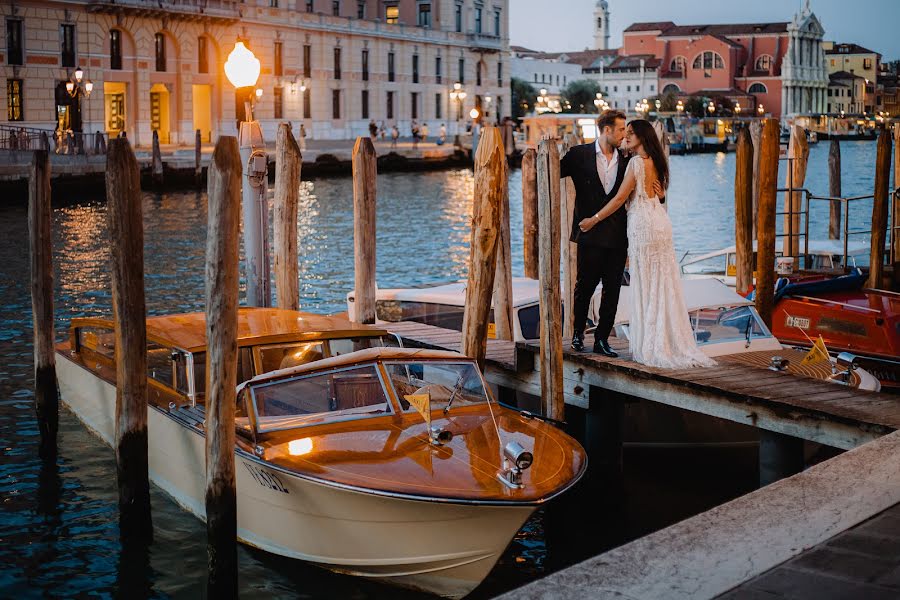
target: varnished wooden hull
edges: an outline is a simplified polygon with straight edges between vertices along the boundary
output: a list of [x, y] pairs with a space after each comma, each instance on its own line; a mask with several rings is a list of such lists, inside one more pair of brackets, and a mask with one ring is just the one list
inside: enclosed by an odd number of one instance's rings
[[[496, 505], [428, 501], [374, 494], [308, 478], [265, 462], [248, 453], [236, 451], [236, 477], [238, 504], [238, 537], [242, 542], [279, 555], [304, 560], [339, 572], [368, 577], [453, 598], [462, 597], [476, 587], [490, 571], [508, 543], [537, 506], [528, 503]], [[150, 406], [148, 413], [150, 479], [197, 517], [204, 519], [205, 472], [204, 435], [175, 414]], [[114, 440], [115, 387], [62, 353], [58, 353], [57, 370], [63, 402], [99, 437], [111, 446]]]

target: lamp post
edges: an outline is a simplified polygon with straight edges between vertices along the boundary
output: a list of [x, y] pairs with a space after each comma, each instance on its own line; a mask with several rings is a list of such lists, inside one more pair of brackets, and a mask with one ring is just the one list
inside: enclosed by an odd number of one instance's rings
[[[84, 71], [80, 66], [75, 69], [72, 77], [65, 83], [65, 87], [68, 94], [75, 100], [76, 106], [77, 122], [73, 124], [70, 118], [71, 129], [77, 134], [79, 134], [79, 140], [83, 140], [82, 135], [83, 131], [82, 116], [82, 98], [89, 98], [93, 90], [93, 81], [84, 79]], [[82, 149], [82, 144], [78, 142], [78, 147]]]
[[683, 101], [679, 99], [677, 102], [676, 106], [676, 110], [678, 114], [679, 118], [682, 117], [685, 109]]
[[714, 102], [711, 100], [708, 104], [707, 109], [711, 118], [714, 114], [716, 109]]
[[594, 104], [598, 111], [598, 114], [602, 112], [604, 103], [603, 96], [602, 92], [597, 92], [594, 100]]
[[540, 113], [539, 107], [543, 107], [545, 113], [548, 109], [549, 98], [546, 89], [542, 88], [539, 93], [537, 100], [537, 104], [535, 108], [535, 112]]
[[456, 127], [454, 144], [458, 147], [460, 145], [459, 128], [459, 121], [463, 102], [467, 95], [467, 94], [462, 88], [461, 82], [455, 82], [450, 92], [449, 96], [451, 100], [457, 102], [457, 106], [455, 123]]
[[655, 106], [658, 114], [661, 108], [661, 102], [658, 98], [655, 102]]
[[761, 117], [765, 114], [765, 110], [763, 105], [764, 104], [760, 103], [757, 108], [757, 110], [759, 117]]
[[224, 66], [226, 77], [237, 90], [246, 90], [248, 98], [245, 102], [245, 120], [240, 123], [239, 143], [243, 169], [242, 201], [243, 237], [245, 252], [247, 291], [247, 302], [248, 306], [267, 307], [271, 305], [271, 299], [268, 233], [268, 209], [266, 199], [267, 173], [267, 157], [264, 140], [259, 122], [253, 119], [252, 111], [254, 98], [259, 99], [262, 95], [262, 89], [253, 90], [260, 73], [260, 62], [242, 42], [237, 41]]

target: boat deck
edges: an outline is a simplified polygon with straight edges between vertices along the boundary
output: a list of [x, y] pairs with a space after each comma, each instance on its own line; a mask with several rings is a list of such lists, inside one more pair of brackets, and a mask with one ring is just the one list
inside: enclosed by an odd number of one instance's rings
[[[680, 370], [654, 368], [634, 362], [628, 351], [627, 342], [613, 338], [609, 343], [621, 355], [614, 360], [596, 354], [571, 351], [569, 340], [564, 340], [564, 391], [566, 403], [584, 408], [589, 407], [589, 387], [595, 387], [625, 394], [844, 449], [854, 448], [900, 428], [900, 399], [886, 394], [868, 392], [823, 381], [721, 359], [717, 367]], [[491, 383], [540, 396], [539, 374], [536, 370], [540, 350], [538, 340], [515, 343], [507, 341], [488, 340], [485, 374]], [[386, 328], [402, 337], [406, 345], [459, 351], [462, 333], [414, 322], [390, 323]], [[585, 345], [593, 344], [589, 335]]]

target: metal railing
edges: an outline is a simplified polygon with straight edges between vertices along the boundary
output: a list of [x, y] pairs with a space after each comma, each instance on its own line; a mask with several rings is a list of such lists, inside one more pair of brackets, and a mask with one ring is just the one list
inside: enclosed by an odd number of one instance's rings
[[105, 132], [86, 133], [70, 131], [42, 129], [7, 125], [0, 125], [0, 150], [13, 151], [23, 151], [46, 150], [57, 154], [74, 155], [87, 155], [106, 154], [108, 136]]

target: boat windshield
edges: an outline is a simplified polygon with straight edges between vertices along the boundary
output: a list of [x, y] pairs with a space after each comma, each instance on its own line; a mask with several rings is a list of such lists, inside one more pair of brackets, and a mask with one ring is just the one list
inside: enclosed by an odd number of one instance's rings
[[418, 361], [384, 363], [389, 380], [405, 413], [417, 410], [406, 397], [411, 396], [427, 396], [431, 409], [444, 409], [451, 405], [457, 407], [485, 403], [489, 401], [481, 375], [475, 364], [468, 362]]
[[770, 333], [751, 306], [740, 306], [728, 309], [709, 308], [696, 310], [690, 312], [691, 323], [698, 345], [702, 345], [752, 338], [772, 337]]

